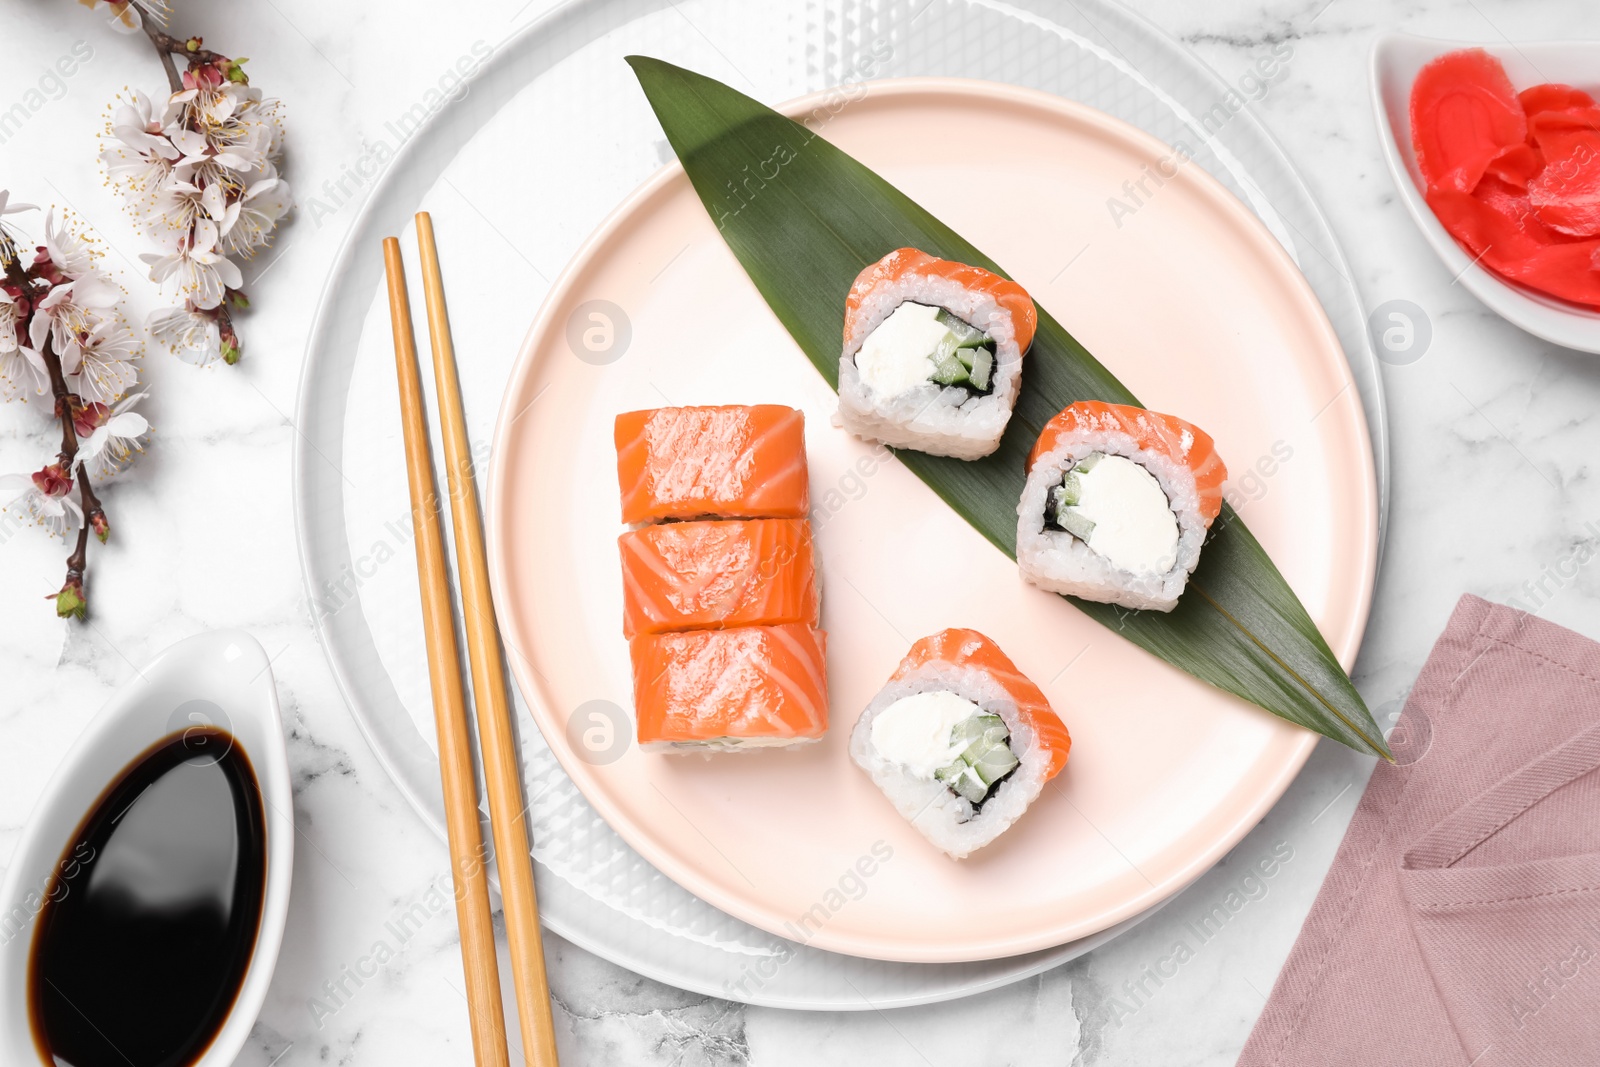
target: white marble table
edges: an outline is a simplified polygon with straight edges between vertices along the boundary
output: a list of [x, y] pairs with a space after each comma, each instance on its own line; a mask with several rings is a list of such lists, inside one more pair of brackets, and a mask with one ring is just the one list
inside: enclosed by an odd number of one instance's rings
[[[136, 665], [175, 640], [207, 627], [248, 627], [270, 651], [288, 725], [299, 831], [293, 905], [276, 980], [243, 1065], [467, 1063], [470, 1054], [454, 923], [437, 916], [399, 943], [385, 923], [448, 882], [447, 854], [389, 783], [343, 706], [306, 617], [293, 531], [289, 459], [299, 367], [316, 294], [363, 190], [346, 176], [362, 145], [478, 41], [494, 44], [550, 6], [547, 0], [355, 5], [276, 0], [257, 5], [178, 0], [181, 27], [228, 53], [249, 55], [256, 82], [289, 106], [289, 176], [301, 208], [280, 249], [245, 276], [258, 310], [241, 323], [248, 354], [239, 369], [198, 371], [158, 354], [146, 361], [158, 440], [135, 474], [107, 495], [117, 537], [91, 556], [93, 615], [88, 625], [59, 624], [41, 598], [59, 586], [66, 548], [33, 530], [0, 529], [0, 865], [9, 858], [33, 800], [84, 722]], [[1366, 51], [1380, 27], [1480, 40], [1600, 37], [1600, 8], [1563, 2], [1322, 0], [1140, 0], [1135, 6], [1190, 45], [1226, 79], [1282, 40], [1294, 48], [1287, 75], [1252, 107], [1302, 170], [1344, 244], [1368, 308], [1398, 297], [1423, 307], [1432, 323], [1432, 347], [1414, 364], [1384, 367], [1393, 440], [1393, 503], [1386, 556], [1356, 680], [1386, 727], [1460, 592], [1520, 601], [1559, 623], [1600, 635], [1600, 574], [1565, 566], [1577, 546], [1600, 539], [1600, 500], [1591, 496], [1589, 404], [1600, 401], [1600, 364], [1521, 333], [1493, 316], [1448, 277], [1403, 212], [1379, 156], [1366, 90]], [[1231, 1065], [1268, 993], [1356, 804], [1371, 763], [1326, 741], [1279, 804], [1222, 864], [1137, 930], [1075, 963], [999, 992], [927, 1009], [819, 1015], [744, 1007], [659, 986], [552, 938], [550, 963], [564, 1063], [965, 1065], [969, 1063]], [[144, 249], [101, 186], [93, 139], [107, 101], [126, 84], [155, 88], [161, 79], [141, 39], [112, 34], [96, 16], [64, 1], [4, 0], [0, 13], [10, 62], [0, 69], [0, 112], [21, 100], [49, 65], [83, 39], [94, 55], [0, 142], [0, 182], [22, 200], [72, 206], [106, 237], [114, 269]], [[0, 409], [0, 470], [19, 470], [49, 451], [50, 429], [34, 411]], [[1237, 892], [1231, 919], [1203, 939], [1193, 923]], [[395, 956], [370, 979], [353, 972], [382, 940]], [[1273, 853], [1281, 861], [1271, 880], [1248, 879], [1245, 870]], [[136, 306], [150, 307], [148, 286], [130, 280]], [[1178, 940], [1192, 950], [1173, 974]]]

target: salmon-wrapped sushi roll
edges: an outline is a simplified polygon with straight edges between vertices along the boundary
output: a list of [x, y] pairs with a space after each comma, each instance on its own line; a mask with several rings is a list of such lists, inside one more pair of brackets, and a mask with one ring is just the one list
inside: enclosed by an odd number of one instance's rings
[[937, 258], [913, 248], [900, 248], [862, 271], [848, 292], [839, 378], [839, 422], [848, 431], [888, 445], [970, 460], [990, 454], [998, 445], [1018, 396], [1023, 355], [1031, 344], [1038, 320], [1035, 305], [1022, 286], [983, 269]]
[[804, 446], [804, 416], [799, 410], [779, 405], [660, 408], [618, 414], [614, 427], [624, 523], [632, 524], [672, 519], [720, 518], [805, 518], [809, 508], [808, 479]]
[[631, 641], [638, 740], [646, 748], [670, 751], [731, 750], [798, 745], [821, 739], [827, 728], [827, 705], [824, 633], [801, 624], [639, 635]]
[[619, 539], [623, 578], [625, 636], [700, 628], [720, 628], [798, 623], [814, 626], [818, 623], [819, 600], [815, 578], [812, 538], [808, 523], [801, 519], [763, 519], [759, 520], [707, 520], [649, 525], [623, 534]]
[[850, 754], [907, 820], [936, 846], [958, 860], [996, 839], [1022, 815], [1067, 762], [1071, 736], [1038, 687], [1024, 676], [991, 639], [971, 629], [948, 629], [917, 641], [884, 687], [868, 705], [851, 734]]
[[1182, 419], [1130, 406], [1085, 401], [1070, 406], [1048, 421], [1029, 458], [1029, 472], [1018, 508], [1017, 560], [1026, 580], [1050, 591], [1132, 608], [1171, 611], [1198, 562], [1209, 527], [1220, 511], [1226, 469], [1209, 435]]

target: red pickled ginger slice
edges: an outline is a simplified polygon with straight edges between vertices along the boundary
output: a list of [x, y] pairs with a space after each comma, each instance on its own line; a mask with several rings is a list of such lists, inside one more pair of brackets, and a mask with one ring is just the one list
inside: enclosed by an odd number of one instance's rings
[[1575, 108], [1541, 113], [1534, 123], [1533, 134], [1545, 159], [1544, 169], [1526, 185], [1532, 208], [1544, 224], [1563, 233], [1581, 237], [1600, 236], [1600, 108]]
[[1484, 176], [1496, 178], [1518, 188], [1526, 188], [1530, 180], [1540, 173], [1544, 166], [1544, 159], [1540, 151], [1531, 143], [1524, 142], [1504, 148], [1487, 166]]
[[1482, 49], [1466, 49], [1439, 56], [1421, 69], [1411, 92], [1410, 113], [1413, 141], [1419, 167], [1429, 188], [1471, 193], [1490, 165], [1505, 150], [1527, 140], [1527, 118], [1501, 63]]
[[1526, 115], [1530, 118], [1544, 111], [1561, 110], [1594, 106], [1595, 102], [1589, 94], [1574, 87], [1563, 84], [1547, 83], [1530, 87], [1519, 94], [1519, 100]]
[[1531, 207], [1527, 193], [1488, 177], [1474, 195], [1444, 189], [1428, 191], [1427, 202], [1452, 235], [1465, 246], [1479, 264], [1512, 282], [1588, 307], [1600, 309], [1600, 271], [1595, 257], [1600, 251], [1600, 239], [1576, 240], [1546, 228]]

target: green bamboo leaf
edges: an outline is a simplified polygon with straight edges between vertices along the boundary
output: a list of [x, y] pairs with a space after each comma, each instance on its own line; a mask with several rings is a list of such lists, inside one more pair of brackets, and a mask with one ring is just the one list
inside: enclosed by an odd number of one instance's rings
[[[715, 80], [649, 57], [628, 58], [687, 175], [727, 243], [774, 312], [827, 382], [836, 388], [846, 292], [862, 268], [902, 245], [1003, 273], [988, 257], [878, 175], [802, 125]], [[1195, 677], [1363, 752], [1389, 757], [1389, 751], [1361, 698], [1298, 599], [1241, 520], [1225, 505], [1180, 605], [1171, 613], [1141, 612], [1073, 599], [1076, 606], [1107, 627]], [[1045, 422], [1064, 406], [1085, 399], [1137, 404], [1137, 399], [1041, 307], [1037, 334], [1026, 360], [1022, 393], [999, 450], [981, 461], [965, 462], [901, 449], [897, 457], [998, 548], [1015, 558], [1015, 509], [1025, 477], [1023, 461]]]

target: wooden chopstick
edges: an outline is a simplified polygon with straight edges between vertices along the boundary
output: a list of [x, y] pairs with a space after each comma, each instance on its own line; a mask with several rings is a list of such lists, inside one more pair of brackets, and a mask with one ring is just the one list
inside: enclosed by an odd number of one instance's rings
[[434, 475], [404, 269], [398, 241], [391, 237], [383, 241], [421, 596], [458, 921], [475, 1063], [480, 1067], [510, 1067], [470, 740], [468, 731], [453, 610], [436, 501]]
[[512, 711], [507, 695], [504, 663], [492, 603], [481, 519], [441, 273], [430, 215], [423, 211], [416, 215], [424, 288], [453, 523], [466, 638], [513, 975], [526, 1060], [533, 1067], [557, 1067], [557, 1053], [521, 784], [522, 778], [512, 727]]

